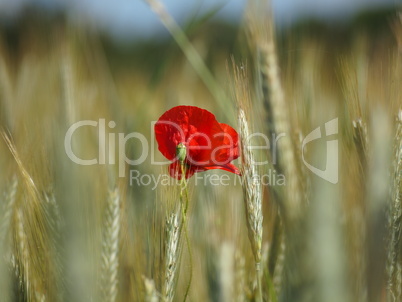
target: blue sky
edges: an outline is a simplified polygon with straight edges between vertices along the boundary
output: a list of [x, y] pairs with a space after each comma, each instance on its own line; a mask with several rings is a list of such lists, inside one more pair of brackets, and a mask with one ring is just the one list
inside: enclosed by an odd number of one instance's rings
[[[72, 17], [99, 27], [121, 37], [130, 36], [146, 37], [163, 31], [163, 27], [155, 15], [142, 0], [22, 0], [0, 0], [0, 17], [17, 15], [19, 10], [25, 3], [34, 2], [47, 7], [66, 7]], [[301, 17], [310, 16], [326, 19], [333, 19], [350, 16], [366, 6], [372, 8], [401, 3], [401, 0], [271, 0], [276, 21], [283, 24], [287, 24]], [[232, 20], [240, 20], [246, 0], [164, 0], [163, 2], [171, 14], [178, 20], [184, 20], [197, 11], [201, 13], [217, 7], [222, 7], [216, 17]]]

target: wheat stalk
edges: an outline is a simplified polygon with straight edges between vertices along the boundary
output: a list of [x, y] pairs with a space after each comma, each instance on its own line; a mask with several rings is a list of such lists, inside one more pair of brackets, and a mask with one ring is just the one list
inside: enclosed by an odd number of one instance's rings
[[217, 82], [213, 75], [206, 65], [202, 58], [184, 32], [168, 12], [163, 4], [160, 0], [145, 0], [150, 7], [159, 18], [166, 28], [170, 33], [186, 57], [189, 63], [191, 64], [195, 71], [214, 97], [216, 102], [221, 108], [224, 114], [229, 118], [231, 118], [231, 109], [226, 102], [228, 99], [224, 91]]
[[76, 89], [74, 79], [74, 62], [71, 47], [67, 40], [62, 43], [62, 60], [60, 70], [62, 81], [63, 103], [65, 108], [66, 116], [66, 121], [68, 125], [73, 124], [76, 120], [76, 110], [75, 93]]
[[360, 165], [363, 172], [365, 171], [367, 163], [367, 152], [368, 142], [367, 127], [366, 123], [363, 122], [362, 118], [355, 120], [354, 119], [352, 123], [353, 127], [353, 137], [355, 145], [357, 149], [357, 154], [359, 155]]
[[8, 70], [6, 62], [3, 57], [2, 50], [0, 46], [0, 66], [3, 66], [0, 70], [0, 95], [2, 100], [0, 103], [1, 104], [5, 113], [4, 117], [6, 126], [13, 130], [15, 121], [11, 117], [12, 107], [15, 103], [13, 102], [15, 94], [14, 95], [14, 90], [11, 79], [9, 70]]
[[18, 188], [18, 179], [16, 175], [14, 175], [7, 191], [4, 198], [4, 204], [2, 205], [3, 209], [3, 214], [1, 215], [0, 234], [0, 240], [1, 246], [5, 246], [6, 239], [8, 232], [10, 228], [11, 218], [14, 210], [14, 206], [16, 202], [16, 196]]
[[[352, 121], [352, 135], [358, 163], [359, 166], [358, 175], [361, 176], [356, 179], [356, 183], [362, 190], [355, 190], [359, 194], [356, 199], [360, 202], [354, 205], [352, 209], [353, 214], [350, 218], [350, 225], [351, 233], [354, 233], [353, 244], [355, 251], [352, 255], [353, 260], [356, 264], [357, 269], [354, 270], [355, 276], [354, 280], [356, 288], [356, 293], [359, 300], [364, 301], [367, 296], [366, 271], [367, 252], [365, 246], [367, 239], [366, 221], [364, 219], [365, 211], [364, 207], [365, 199], [365, 193], [363, 189], [366, 181], [368, 164], [368, 141], [367, 126], [361, 117]], [[359, 113], [361, 111], [360, 107], [359, 100], [356, 100]], [[352, 94], [349, 99], [353, 100]]]
[[379, 301], [383, 295], [384, 289], [386, 282], [386, 256], [385, 240], [387, 233], [386, 227], [387, 223], [386, 211], [389, 207], [389, 204], [391, 200], [390, 191], [391, 180], [389, 171], [392, 163], [392, 131], [391, 120], [387, 111], [381, 105], [373, 108], [370, 124], [371, 135], [370, 136], [370, 149], [368, 169], [369, 174], [366, 185], [367, 207], [366, 217], [367, 221], [366, 227], [367, 231], [366, 240], [367, 258], [366, 265], [367, 299], [370, 301]]
[[155, 287], [155, 282], [152, 280], [145, 277], [143, 277], [144, 284], [145, 288], [145, 302], [158, 302], [159, 300], [158, 292], [157, 291]]
[[221, 248], [219, 260], [220, 272], [220, 285], [222, 289], [221, 292], [221, 297], [222, 301], [230, 302], [234, 300], [233, 292], [234, 292], [233, 286], [235, 273], [234, 272], [235, 250], [233, 244], [229, 243], [223, 243]]
[[367, 69], [367, 60], [361, 48], [358, 61], [355, 58], [341, 57], [339, 61], [339, 72], [342, 91], [344, 98], [348, 100], [346, 103], [351, 127], [351, 135], [353, 151], [352, 156], [355, 156], [355, 160], [349, 160], [356, 163], [357, 169], [348, 169], [349, 176], [347, 177], [355, 180], [353, 185], [356, 189], [352, 191], [355, 202], [350, 204], [350, 209], [347, 213], [347, 222], [350, 230], [348, 234], [350, 242], [351, 254], [351, 262], [354, 267], [351, 271], [353, 275], [354, 298], [358, 301], [365, 301], [367, 298], [367, 284], [366, 271], [367, 251], [366, 247], [367, 237], [367, 227], [365, 219], [366, 205], [365, 187], [368, 170], [368, 152], [369, 145], [367, 129], [367, 120], [365, 112], [362, 107], [366, 102], [367, 96], [367, 80], [365, 72], [357, 72]]
[[118, 279], [119, 257], [119, 242], [121, 209], [120, 208], [121, 199], [119, 190], [116, 186], [113, 190], [109, 190], [109, 194], [106, 207], [103, 235], [102, 254], [101, 253], [102, 261], [102, 288], [104, 301], [112, 302], [116, 300], [118, 292]]
[[245, 269], [245, 260], [243, 256], [238, 252], [237, 252], [235, 256], [236, 260], [235, 285], [236, 283], [235, 292], [235, 301], [238, 302], [243, 302], [247, 301], [245, 292], [246, 292], [246, 280], [245, 274], [246, 276]]
[[390, 234], [387, 253], [388, 294], [387, 301], [393, 302], [394, 301], [400, 301], [402, 298], [402, 257], [400, 252], [402, 247], [401, 240], [402, 224], [402, 110], [400, 110], [398, 115], [394, 151], [394, 160], [393, 167], [394, 165], [392, 192], [392, 203], [391, 201], [388, 217], [388, 226]]
[[276, 261], [275, 262], [273, 274], [273, 283], [277, 297], [281, 292], [282, 285], [283, 279], [284, 269], [285, 259], [286, 247], [286, 243], [284, 239], [284, 236], [281, 235], [279, 239], [278, 248], [279, 249]]

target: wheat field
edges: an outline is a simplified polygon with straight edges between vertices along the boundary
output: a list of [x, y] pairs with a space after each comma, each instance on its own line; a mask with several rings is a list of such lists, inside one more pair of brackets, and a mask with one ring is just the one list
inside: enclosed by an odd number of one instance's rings
[[[272, 301], [326, 301], [402, 301], [402, 110], [402, 14], [395, 10], [373, 28], [354, 25], [348, 34], [306, 28], [291, 32], [276, 30], [264, 1], [250, 1], [243, 18], [231, 36], [221, 28], [201, 22], [184, 30], [180, 28], [158, 0], [147, 0], [148, 4], [171, 34], [172, 39], [127, 55], [124, 50], [114, 53], [111, 45], [95, 29], [71, 22], [66, 18], [47, 20], [29, 18], [13, 33], [0, 29], [0, 301]], [[243, 171], [241, 176], [217, 170], [199, 173], [188, 179], [188, 209], [182, 211], [183, 183], [167, 176], [167, 164], [154, 164], [164, 159], [157, 149], [152, 124], [167, 110], [178, 105], [199, 106], [212, 112], [218, 120], [234, 127], [240, 135], [241, 157], [233, 163]], [[71, 126], [83, 121], [88, 123], [76, 130], [68, 143], [74, 154], [81, 159], [97, 161], [89, 165], [79, 164], [69, 156], [66, 138]], [[336, 170], [336, 181], [331, 182], [310, 170], [311, 166], [324, 170], [330, 166]], [[319, 126], [323, 138], [305, 145], [310, 133]], [[263, 135], [269, 139], [269, 148], [249, 148], [264, 145]], [[330, 131], [329, 122], [335, 120], [336, 132]], [[246, 139], [253, 133], [259, 133], [252, 139]]]

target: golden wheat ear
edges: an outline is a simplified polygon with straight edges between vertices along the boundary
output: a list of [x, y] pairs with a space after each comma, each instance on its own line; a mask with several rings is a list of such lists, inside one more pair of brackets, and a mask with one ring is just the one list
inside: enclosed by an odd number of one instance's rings
[[49, 220], [47, 215], [45, 202], [28, 170], [23, 162], [15, 145], [12, 140], [10, 135], [1, 130], [1, 134], [13, 157], [16, 163], [18, 172], [21, 180], [21, 194], [13, 214], [12, 223], [10, 228], [13, 234], [15, 263], [16, 272], [22, 287], [26, 292], [28, 298], [34, 301], [41, 301], [44, 299], [58, 299], [59, 295], [54, 284], [54, 287], [50, 287], [51, 281], [57, 280], [56, 275], [57, 268], [53, 258], [52, 252], [54, 247], [50, 233], [51, 222]]

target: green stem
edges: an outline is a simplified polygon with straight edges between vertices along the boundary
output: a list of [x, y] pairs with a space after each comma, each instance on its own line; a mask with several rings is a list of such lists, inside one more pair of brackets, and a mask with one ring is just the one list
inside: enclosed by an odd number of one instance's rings
[[180, 163], [182, 175], [181, 182], [181, 187], [180, 198], [183, 199], [183, 198], [182, 194], [184, 190], [185, 192], [185, 202], [184, 213], [187, 214], [188, 209], [189, 199], [187, 185], [187, 181], [185, 177], [186, 172], [184, 163]]
[[261, 266], [259, 262], [256, 262], [255, 267], [256, 265], [256, 269], [257, 285], [257, 296], [258, 294], [256, 301], [262, 302], [263, 301], [262, 294], [262, 290], [261, 277], [260, 270]]
[[151, 8], [158, 16], [166, 28], [170, 33], [196, 72], [202, 80], [217, 102], [218, 105], [222, 108], [225, 115], [230, 119], [232, 113], [230, 110], [231, 107], [227, 105], [228, 98], [223, 89], [219, 85], [209, 69], [204, 62], [200, 55], [189, 40], [185, 33], [168, 12], [159, 0], [144, 0], [149, 4]]
[[277, 302], [277, 294], [275, 290], [275, 286], [274, 286], [272, 278], [270, 274], [269, 270], [264, 270], [264, 274], [267, 288], [268, 288], [269, 301], [272, 302]]
[[[187, 222], [187, 215], [189, 200], [188, 195], [187, 182], [185, 176], [185, 168], [183, 163], [181, 163], [181, 173], [182, 171], [181, 186], [180, 196], [182, 211], [183, 225], [185, 238], [189, 256], [190, 274], [188, 283], [183, 301], [185, 302], [188, 296], [192, 280], [192, 255], [190, 243], [188, 235]], [[185, 193], [185, 199], [183, 195], [183, 194], [183, 190]]]

